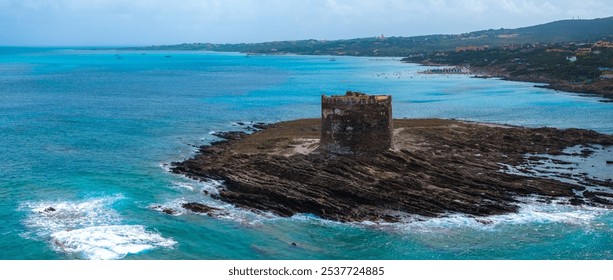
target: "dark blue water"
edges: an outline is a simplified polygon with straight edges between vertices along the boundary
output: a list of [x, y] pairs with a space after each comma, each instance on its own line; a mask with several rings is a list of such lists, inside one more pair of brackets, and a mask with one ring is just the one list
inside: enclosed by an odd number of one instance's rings
[[[323, 56], [246, 56], [241, 54], [193, 52], [136, 52], [104, 50], [0, 48], [0, 259], [468, 259], [613, 259], [613, 211], [566, 205], [547, 205], [528, 199], [518, 214], [490, 217], [487, 222], [460, 215], [394, 225], [369, 223], [359, 224], [339, 224], [304, 215], [291, 218], [280, 218], [264, 213], [251, 213], [202, 195], [202, 190], [215, 191], [217, 182], [195, 182], [167, 172], [167, 164], [193, 155], [195, 147], [215, 140], [210, 131], [237, 130], [236, 122], [268, 122], [320, 116], [320, 94], [342, 94], [347, 90], [393, 95], [395, 118], [438, 117], [530, 126], [579, 127], [613, 134], [613, 105], [573, 94], [537, 88], [529, 83], [474, 79], [464, 76], [419, 75], [420, 67], [389, 59], [341, 57], [334, 62]], [[224, 209], [229, 215], [214, 218], [180, 210], [180, 203], [196, 201]], [[152, 208], [157, 205], [178, 209], [177, 215], [167, 215]]]

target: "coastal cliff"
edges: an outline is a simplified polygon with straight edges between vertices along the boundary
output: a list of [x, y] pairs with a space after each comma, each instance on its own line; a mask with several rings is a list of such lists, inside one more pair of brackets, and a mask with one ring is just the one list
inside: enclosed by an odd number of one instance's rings
[[321, 119], [304, 119], [269, 125], [262, 130], [249, 134], [238, 132], [219, 134], [227, 140], [203, 146], [195, 157], [181, 162], [173, 163], [172, 172], [200, 180], [222, 180], [223, 184], [216, 198], [253, 211], [268, 211], [284, 217], [304, 212], [335, 221], [379, 221], [396, 222], [412, 215], [437, 217], [453, 213], [462, 213], [477, 216], [485, 216], [515, 212], [519, 209], [518, 201], [523, 197], [536, 197], [543, 202], [568, 203], [576, 205], [585, 204], [611, 208], [613, 195], [588, 189], [592, 185], [613, 190], [611, 179], [603, 180], [585, 177], [582, 184], [566, 183], [552, 179], [511, 173], [509, 169], [522, 164], [539, 154], [562, 155], [565, 148], [577, 145], [602, 145], [602, 150], [613, 144], [613, 136], [581, 129], [527, 128], [435, 119], [394, 119], [393, 148], [376, 154], [360, 155], [330, 154], [319, 148]]

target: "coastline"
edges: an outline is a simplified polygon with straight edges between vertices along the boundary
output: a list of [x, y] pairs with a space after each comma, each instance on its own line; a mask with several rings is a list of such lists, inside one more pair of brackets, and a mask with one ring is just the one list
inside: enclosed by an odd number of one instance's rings
[[[545, 85], [535, 85], [535, 87], [551, 89], [554, 90], [580, 94], [584, 96], [593, 97], [604, 98], [598, 101], [608, 103], [613, 101], [613, 81], [601, 80], [587, 84], [581, 83], [573, 83], [566, 81], [553, 79], [541, 76], [511, 76], [509, 71], [504, 70], [499, 67], [481, 67], [469, 66], [471, 77], [476, 78], [488, 79], [489, 78], [498, 78], [504, 80], [522, 82], [539, 83]], [[458, 68], [466, 67], [466, 65], [443, 64], [435, 63], [430, 63], [425, 61], [415, 62], [403, 60], [406, 63], [414, 63], [423, 66]], [[437, 73], [424, 73], [427, 74], [439, 74]], [[466, 74], [464, 73], [451, 73], [454, 74]]]
[[[589, 84], [577, 83], [573, 83], [562, 80], [557, 80], [544, 77], [536, 77], [510, 76], [508, 71], [505, 71], [499, 68], [470, 66], [471, 70], [472, 77], [485, 79], [490, 78], [498, 78], [503, 80], [545, 84], [543, 85], [535, 85], [535, 87], [551, 89], [553, 90], [579, 94], [583, 96], [602, 98], [598, 101], [607, 103], [613, 102], [613, 81], [600, 80]], [[266, 52], [256, 53], [237, 51], [203, 50], [207, 52], [218, 53], [232, 53], [250, 56], [259, 56], [268, 55], [277, 56], [300, 55], [311, 56], [366, 57], [378, 60], [388, 58], [400, 61], [406, 63], [414, 63], [423, 66], [445, 67], [462, 68], [466, 65], [442, 64], [437, 63], [406, 61], [400, 56], [370, 56], [358, 55], [338, 54], [334, 55], [328, 54], [305, 54], [289, 52]], [[178, 49], [173, 51], [189, 52], [195, 50], [182, 50]], [[465, 73], [443, 73], [446, 74], [467, 74]], [[427, 74], [440, 74], [438, 73], [424, 73]], [[162, 52], [167, 50], [158, 50]], [[196, 51], [201, 52], [202, 50]]]
[[[304, 119], [268, 125], [251, 134], [232, 132], [220, 134], [225, 140], [203, 146], [195, 157], [174, 164], [170, 171], [198, 180], [218, 180], [224, 182], [217, 195], [205, 194], [247, 210], [268, 212], [287, 217], [299, 214], [310, 214], [326, 219], [344, 222], [400, 222], [412, 216], [437, 217], [458, 213], [478, 217], [518, 212], [520, 198], [536, 196], [542, 202], [613, 208], [613, 193], [591, 190], [590, 185], [613, 189], [613, 182], [609, 179], [588, 178], [585, 174], [581, 183], [572, 183], [531, 175], [528, 169], [525, 174], [513, 174], [513, 169], [529, 161], [534, 161], [547, 155], [564, 155], [566, 148], [578, 145], [600, 145], [604, 147], [613, 145], [613, 136], [580, 129], [528, 128], [436, 119], [395, 119], [394, 140], [395, 149], [373, 156], [347, 156], [324, 154], [317, 148], [319, 132], [319, 119]], [[589, 157], [592, 152], [587, 151], [580, 156]], [[573, 167], [569, 166], [568, 172], [572, 173]]]
[[581, 94], [586, 96], [603, 98], [602, 102], [613, 102], [613, 82], [601, 80], [587, 84], [582, 84], [580, 83], [574, 84], [567, 81], [550, 79], [545, 77], [516, 77], [510, 76], [508, 72], [502, 71], [499, 69], [494, 70], [487, 67], [475, 67], [476, 78], [499, 78], [505, 80], [523, 82], [540, 83], [545, 85], [535, 85], [535, 87], [545, 88], [554, 90]]

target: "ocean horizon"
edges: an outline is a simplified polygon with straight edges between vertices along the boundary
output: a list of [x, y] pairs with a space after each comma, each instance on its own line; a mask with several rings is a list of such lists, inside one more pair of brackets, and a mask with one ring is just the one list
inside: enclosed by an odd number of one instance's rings
[[[271, 123], [302, 118], [320, 118], [321, 95], [342, 95], [348, 90], [393, 96], [393, 118], [441, 118], [531, 127], [580, 128], [613, 135], [613, 103], [600, 102], [600, 98], [536, 87], [534, 83], [472, 78], [467, 75], [431, 75], [418, 73], [430, 67], [404, 63], [398, 58], [382, 58], [337, 56], [333, 62], [329, 56], [273, 55], [254, 55], [193, 51], [141, 51], [108, 49], [0, 47], [0, 213], [3, 223], [0, 227], [0, 260], [139, 259], [143, 260], [198, 259], [258, 260], [263, 259], [382, 259], [386, 260], [527, 259], [613, 259], [613, 213], [612, 209], [543, 202], [536, 197], [521, 198], [517, 213], [480, 218], [454, 213], [435, 218], [418, 217], [401, 223], [368, 222], [339, 224], [306, 213], [287, 218], [264, 212], [257, 213], [239, 208], [211, 197], [223, 183], [218, 181], [195, 181], [169, 172], [169, 164], [194, 156], [200, 146], [219, 140], [213, 132], [241, 130], [254, 123]], [[180, 207], [185, 202], [197, 202], [222, 209], [227, 214], [214, 217], [191, 212]], [[613, 173], [613, 164], [580, 171], [603, 178]], [[610, 147], [604, 147], [599, 159], [613, 157]], [[166, 214], [160, 209], [174, 209], [174, 214]]]

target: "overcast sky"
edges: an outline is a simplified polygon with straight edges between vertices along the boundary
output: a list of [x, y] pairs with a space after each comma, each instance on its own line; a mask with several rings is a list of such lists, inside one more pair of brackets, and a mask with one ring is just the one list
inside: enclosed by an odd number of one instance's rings
[[171, 44], [199, 42], [226, 43], [305, 39], [343, 39], [374, 36], [382, 34], [389, 36], [408, 36], [432, 34], [454, 34], [492, 28], [513, 28], [533, 25], [558, 20], [576, 18], [586, 19], [613, 16], [613, 0], [388, 0], [173, 0], [0, 0], [0, 45], [45, 46], [105, 46]]

